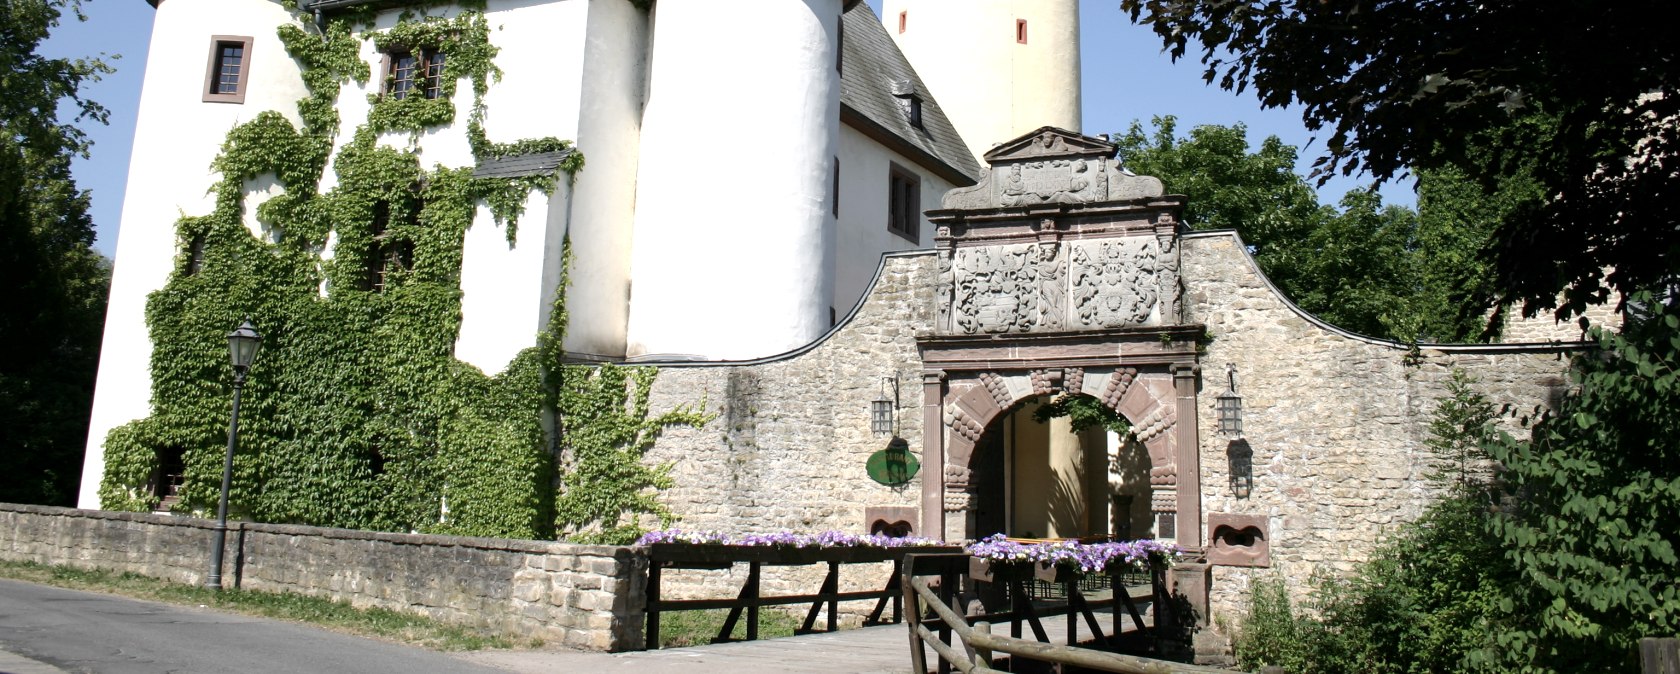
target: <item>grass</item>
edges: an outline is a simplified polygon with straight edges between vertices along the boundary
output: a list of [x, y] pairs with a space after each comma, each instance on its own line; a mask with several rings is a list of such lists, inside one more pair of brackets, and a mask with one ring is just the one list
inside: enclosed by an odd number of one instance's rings
[[[660, 647], [667, 648], [709, 644], [723, 626], [729, 611], [725, 609], [660, 612]], [[762, 639], [792, 636], [802, 620], [789, 612], [768, 609], [760, 611], [758, 637]], [[743, 640], [746, 632], [746, 616], [744, 611], [731, 636]]]
[[0, 561], [0, 577], [70, 589], [100, 592], [172, 604], [199, 606], [249, 615], [303, 623], [354, 635], [379, 638], [442, 651], [456, 651], [511, 647], [516, 645], [507, 638], [476, 629], [438, 622], [425, 617], [379, 608], [356, 608], [345, 602], [291, 593], [276, 593], [231, 589], [217, 591], [134, 574], [17, 562]]

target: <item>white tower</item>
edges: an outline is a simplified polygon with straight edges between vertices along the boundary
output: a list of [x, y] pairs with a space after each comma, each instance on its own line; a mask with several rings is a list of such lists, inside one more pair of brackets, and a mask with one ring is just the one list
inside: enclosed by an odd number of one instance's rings
[[[214, 196], [205, 189], [221, 177], [209, 167], [219, 154], [225, 131], [272, 110], [297, 123], [296, 101], [308, 94], [297, 67], [277, 37], [277, 27], [293, 20], [279, 4], [267, 0], [172, 0], [156, 3], [119, 231], [113, 275], [78, 507], [99, 508], [97, 492], [102, 477], [104, 444], [110, 429], [151, 414], [150, 346], [145, 316], [146, 296], [164, 286], [180, 252], [175, 220], [183, 214], [205, 214], [214, 211]], [[246, 203], [246, 223], [256, 231], [255, 207], [269, 192], [260, 188], [258, 197]]]
[[691, 354], [713, 359], [737, 359], [772, 355], [809, 343], [828, 329], [829, 279], [825, 273], [825, 229], [832, 218], [830, 203], [831, 172], [837, 148], [840, 86], [836, 49], [843, 0], [793, 0], [753, 3], [747, 8], [689, 1], [656, 4], [650, 78], [641, 134], [633, 247], [627, 355]]
[[1077, 132], [1081, 130], [1081, 110], [1078, 0], [884, 0], [882, 21], [978, 160], [994, 145], [1047, 125]]

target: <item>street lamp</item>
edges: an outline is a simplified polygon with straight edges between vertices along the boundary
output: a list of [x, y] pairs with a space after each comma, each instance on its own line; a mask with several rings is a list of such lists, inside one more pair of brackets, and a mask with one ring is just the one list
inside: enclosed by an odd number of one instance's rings
[[235, 330], [227, 335], [232, 366], [234, 371], [232, 405], [226, 453], [220, 491], [217, 522], [213, 532], [213, 540], [209, 573], [205, 582], [205, 587], [218, 590], [222, 588], [221, 576], [227, 527], [228, 496], [235, 449], [237, 445], [238, 417], [240, 397], [246, 376], [263, 339], [248, 319]]
[[[876, 434], [883, 435], [895, 433], [896, 429], [896, 410], [898, 406], [898, 383], [896, 374], [892, 377], [881, 377], [881, 392], [878, 398], [871, 402], [871, 430]], [[886, 385], [890, 381], [892, 385], [892, 398], [888, 398], [886, 392]]]
[[1235, 391], [1235, 378], [1236, 370], [1233, 364], [1228, 364], [1229, 387], [1227, 391], [1218, 395], [1216, 399], [1216, 407], [1218, 415], [1218, 424], [1220, 433], [1228, 437], [1239, 438], [1243, 437], [1242, 418], [1242, 399]]

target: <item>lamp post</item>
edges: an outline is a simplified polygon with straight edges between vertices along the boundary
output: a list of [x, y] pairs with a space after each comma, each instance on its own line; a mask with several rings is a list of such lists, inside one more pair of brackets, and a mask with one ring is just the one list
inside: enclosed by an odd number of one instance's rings
[[227, 525], [228, 498], [234, 454], [237, 444], [238, 417], [241, 392], [249, 369], [261, 344], [262, 338], [248, 319], [235, 330], [227, 335], [232, 366], [234, 370], [232, 408], [219, 500], [217, 522], [213, 530], [213, 539], [209, 572], [204, 583], [205, 587], [218, 590], [222, 588], [221, 573], [223, 562]]

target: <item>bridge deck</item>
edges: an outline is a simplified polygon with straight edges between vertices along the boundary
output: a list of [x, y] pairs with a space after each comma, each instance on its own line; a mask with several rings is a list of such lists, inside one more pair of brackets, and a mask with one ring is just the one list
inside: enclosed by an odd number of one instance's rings
[[[911, 674], [907, 627], [899, 624], [764, 640], [613, 654], [589, 653], [561, 653], [550, 651], [508, 651], [467, 654], [464, 659], [517, 672], [560, 672], [594, 674], [605, 672], [733, 674], [845, 672]], [[1067, 620], [1059, 616], [1042, 621], [1052, 643], [1066, 643]], [[1111, 614], [1104, 609], [1095, 613], [1105, 631], [1113, 624]], [[1009, 627], [1007, 623], [994, 626], [994, 633], [1007, 635]], [[1090, 634], [1082, 622], [1079, 632], [1081, 639], [1088, 639]], [[1125, 623], [1128, 633], [1133, 628], [1129, 618]], [[928, 663], [937, 662], [930, 649]], [[1028, 639], [1032, 630], [1024, 628]]]

